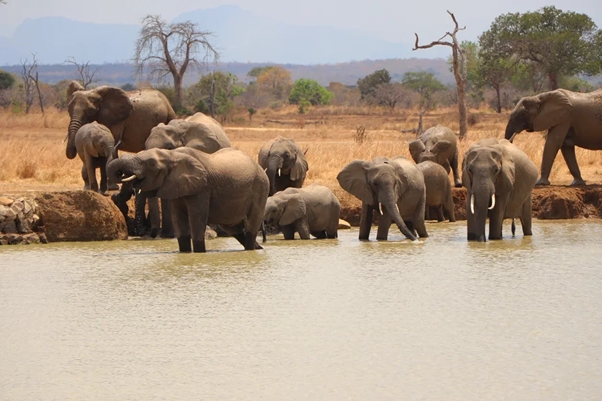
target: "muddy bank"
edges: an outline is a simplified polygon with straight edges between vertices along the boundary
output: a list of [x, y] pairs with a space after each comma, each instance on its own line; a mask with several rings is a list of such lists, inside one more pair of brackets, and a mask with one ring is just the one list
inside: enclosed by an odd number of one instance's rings
[[[602, 185], [589, 185], [580, 187], [558, 186], [536, 187], [533, 192], [533, 206], [532, 217], [540, 219], [565, 219], [588, 218], [602, 218]], [[353, 204], [342, 204], [341, 218], [347, 221], [354, 226], [359, 225], [361, 210], [361, 204], [359, 200]], [[455, 207], [455, 215], [457, 220], [466, 220], [466, 190], [462, 188], [452, 188]]]

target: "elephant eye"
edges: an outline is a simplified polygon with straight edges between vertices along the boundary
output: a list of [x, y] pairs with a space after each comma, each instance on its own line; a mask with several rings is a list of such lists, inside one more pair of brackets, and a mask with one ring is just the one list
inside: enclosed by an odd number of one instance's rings
[[500, 170], [499, 166], [495, 165], [493, 169], [495, 175], [496, 174], [500, 171]]
[[289, 158], [290, 156], [289, 152], [285, 152], [284, 155], [286, 158]]

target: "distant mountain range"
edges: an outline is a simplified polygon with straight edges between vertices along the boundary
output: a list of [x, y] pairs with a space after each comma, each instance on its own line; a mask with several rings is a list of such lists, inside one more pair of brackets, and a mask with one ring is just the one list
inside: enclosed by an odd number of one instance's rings
[[[346, 62], [354, 60], [405, 58], [413, 56], [410, 44], [385, 41], [360, 31], [334, 28], [326, 26], [302, 26], [290, 25], [259, 16], [235, 6], [220, 6], [215, 8], [187, 12], [175, 18], [173, 22], [189, 20], [199, 24], [200, 29], [211, 31], [215, 34], [211, 41], [220, 51], [222, 62], [290, 63], [303, 65]], [[71, 57], [96, 64], [128, 62], [133, 57], [135, 43], [141, 26], [121, 24], [99, 24], [76, 21], [60, 17], [45, 17], [36, 19], [26, 19], [16, 30], [10, 38], [0, 37], [0, 65], [15, 65], [35, 54], [40, 64], [59, 64]], [[427, 54], [432, 57], [444, 57], [450, 52], [446, 49], [434, 49]]]

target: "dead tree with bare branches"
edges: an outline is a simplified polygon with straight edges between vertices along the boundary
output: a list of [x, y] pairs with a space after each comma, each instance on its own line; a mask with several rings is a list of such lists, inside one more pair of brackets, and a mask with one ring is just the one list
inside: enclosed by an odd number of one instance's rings
[[[183, 96], [182, 89], [183, 78], [189, 66], [200, 68], [205, 65], [211, 60], [216, 62], [219, 58], [219, 53], [209, 42], [208, 37], [212, 36], [212, 32], [199, 30], [196, 24], [190, 21], [169, 24], [158, 15], [147, 15], [142, 20], [142, 28], [136, 44], [134, 61], [136, 66], [136, 72], [138, 76], [143, 76], [145, 66], [150, 77], [160, 80], [169, 75], [173, 77], [175, 95], [174, 110], [181, 109]], [[196, 56], [204, 49], [204, 55], [200, 58]]]
[[43, 97], [39, 86], [38, 69], [37, 59], [35, 54], [32, 54], [33, 60], [30, 65], [27, 59], [21, 62], [22, 67], [21, 76], [23, 82], [23, 86], [25, 94], [25, 98], [26, 114], [28, 114], [33, 103], [34, 99], [34, 88], [37, 91], [40, 108], [42, 113], [44, 113]]
[[90, 61], [83, 63], [78, 63], [75, 57], [71, 57], [64, 62], [67, 64], [71, 64], [76, 67], [76, 72], [78, 77], [77, 79], [84, 88], [84, 89], [88, 89], [89, 85], [99, 81], [96, 77], [98, 70], [98, 68], [94, 69], [94, 71], [90, 65]]
[[[459, 136], [460, 140], [465, 138], [467, 131], [467, 111], [465, 98], [466, 84], [466, 61], [464, 51], [459, 44], [456, 36], [459, 31], [466, 29], [466, 27], [460, 28], [454, 14], [447, 10], [455, 25], [453, 32], [448, 32], [438, 40], [426, 45], [419, 45], [419, 41], [418, 34], [415, 33], [416, 40], [413, 50], [426, 49], [439, 45], [448, 46], [452, 48], [452, 59], [454, 76], [456, 81], [459, 113], [459, 123], [460, 129]], [[452, 42], [442, 40], [449, 36]]]

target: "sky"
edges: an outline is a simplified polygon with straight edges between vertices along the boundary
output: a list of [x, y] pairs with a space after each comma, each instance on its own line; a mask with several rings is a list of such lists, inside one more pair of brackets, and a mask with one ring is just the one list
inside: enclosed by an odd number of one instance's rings
[[[454, 13], [460, 25], [468, 28], [458, 37], [462, 40], [476, 40], [481, 33], [488, 29], [494, 18], [503, 13], [532, 11], [550, 4], [549, 0], [507, 0], [492, 2], [484, 0], [465, 0], [457, 3], [447, 0], [402, 1], [398, 0], [245, 0], [128, 0], [7, 0], [7, 5], [0, 5], [0, 36], [11, 36], [15, 29], [24, 19], [51, 16], [61, 16], [76, 20], [89, 22], [138, 24], [145, 14], [159, 14], [169, 20], [186, 11], [209, 8], [227, 4], [235, 5], [259, 15], [295, 25], [325, 25], [363, 31], [393, 42], [414, 42], [414, 31], [420, 35], [421, 43], [438, 39], [447, 31], [453, 29], [452, 21], [445, 10], [449, 10]], [[558, 8], [586, 14], [602, 29], [602, 0], [555, 0], [554, 5]]]

